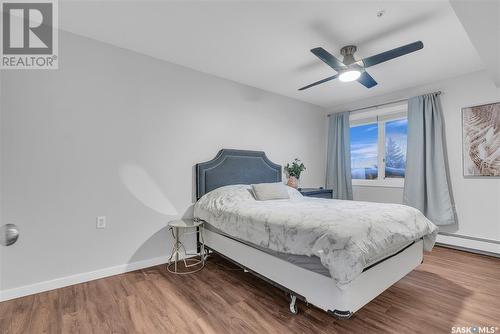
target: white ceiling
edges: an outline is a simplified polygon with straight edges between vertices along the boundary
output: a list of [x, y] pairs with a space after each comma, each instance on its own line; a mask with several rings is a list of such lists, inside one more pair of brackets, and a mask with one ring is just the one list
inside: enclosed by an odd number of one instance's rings
[[[200, 1], [190, 2], [150, 1], [60, 2], [60, 27], [65, 30], [238, 82], [325, 107], [329, 107], [406, 88], [417, 86], [481, 69], [483, 64], [448, 1], [344, 1], [302, 2], [282, 1], [278, 2]], [[311, 48], [322, 46], [338, 57], [340, 48], [348, 44], [358, 45], [357, 59], [391, 49], [418, 40], [423, 41], [425, 49], [370, 68], [369, 72], [380, 84], [369, 90], [356, 82], [342, 83], [337, 80], [303, 91], [296, 91], [302, 86], [336, 73], [309, 52]], [[376, 12], [383, 9], [386, 14], [377, 19]]]
[[451, 4], [457, 16], [464, 27], [472, 43], [475, 47], [490, 75], [497, 87], [500, 87], [500, 1], [470, 1], [452, 0]]

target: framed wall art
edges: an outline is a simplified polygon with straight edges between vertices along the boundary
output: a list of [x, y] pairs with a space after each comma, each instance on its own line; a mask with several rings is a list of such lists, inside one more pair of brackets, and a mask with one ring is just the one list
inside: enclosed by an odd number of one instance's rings
[[500, 177], [500, 102], [494, 103], [462, 108], [463, 146], [463, 164], [464, 176], [473, 176]]

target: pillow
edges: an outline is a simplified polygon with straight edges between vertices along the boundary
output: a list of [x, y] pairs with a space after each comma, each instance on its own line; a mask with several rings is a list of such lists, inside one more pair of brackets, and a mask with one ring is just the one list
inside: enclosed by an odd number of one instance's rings
[[287, 188], [287, 186], [280, 182], [276, 183], [270, 183], [252, 184], [252, 189], [256, 200], [265, 201], [265, 200], [288, 199], [290, 198]]

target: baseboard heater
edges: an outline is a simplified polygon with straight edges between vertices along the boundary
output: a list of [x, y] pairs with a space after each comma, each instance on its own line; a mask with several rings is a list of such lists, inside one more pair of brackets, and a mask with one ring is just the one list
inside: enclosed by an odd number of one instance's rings
[[[441, 241], [437, 240], [436, 244], [443, 247], [465, 251], [478, 254], [496, 257], [500, 259], [500, 241], [491, 239], [482, 238], [444, 232], [440, 232], [438, 235], [438, 240], [440, 236], [450, 238], [463, 239], [463, 244]], [[476, 246], [471, 245], [471, 243], [475, 244]]]

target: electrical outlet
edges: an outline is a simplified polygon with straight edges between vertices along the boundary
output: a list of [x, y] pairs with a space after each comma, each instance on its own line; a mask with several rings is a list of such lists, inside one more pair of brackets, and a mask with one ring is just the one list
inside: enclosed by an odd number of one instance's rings
[[102, 229], [106, 228], [106, 216], [98, 216], [96, 220], [96, 228], [98, 229]]

